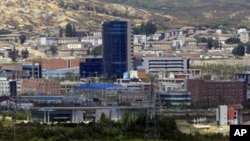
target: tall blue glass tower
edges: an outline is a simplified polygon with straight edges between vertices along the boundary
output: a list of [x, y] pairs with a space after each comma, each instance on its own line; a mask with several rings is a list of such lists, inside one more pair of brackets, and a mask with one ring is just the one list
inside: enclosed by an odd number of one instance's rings
[[120, 21], [116, 20], [118, 21], [112, 21], [104, 22], [102, 27], [103, 45], [103, 73], [108, 77], [115, 76], [118, 78], [122, 78], [124, 72], [129, 71], [132, 65], [133, 51], [133, 24], [128, 21]]

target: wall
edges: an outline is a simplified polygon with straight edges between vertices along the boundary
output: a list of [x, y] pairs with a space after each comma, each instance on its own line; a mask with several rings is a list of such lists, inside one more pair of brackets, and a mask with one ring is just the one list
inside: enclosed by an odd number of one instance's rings
[[60, 93], [60, 83], [56, 81], [52, 80], [42, 79], [24, 79], [22, 80], [21, 81], [21, 88], [22, 86], [21, 92], [22, 94], [41, 95], [59, 95]]
[[[79, 72], [79, 65], [81, 60], [84, 60], [81, 58], [71, 58], [67, 59], [41, 59], [42, 67], [43, 70], [51, 70], [64, 69], [73, 68], [74, 70], [78, 70]], [[26, 60], [26, 62], [31, 62], [34, 60]]]

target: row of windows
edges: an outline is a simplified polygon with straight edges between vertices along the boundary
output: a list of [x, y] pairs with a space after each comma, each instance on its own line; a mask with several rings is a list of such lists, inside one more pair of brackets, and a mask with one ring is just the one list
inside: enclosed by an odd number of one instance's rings
[[168, 101], [173, 103], [174, 102], [187, 102], [187, 103], [191, 101], [189, 100], [170, 100], [166, 99], [163, 101]]
[[184, 69], [184, 67], [171, 66], [163, 67], [159, 66], [155, 66], [153, 67], [149, 67], [149, 69], [154, 69], [158, 68], [163, 69], [172, 69], [170, 68], [177, 69]]
[[184, 95], [186, 94], [182, 95], [160, 95], [161, 98], [190, 98], [190, 95]]
[[[9, 94], [10, 94], [10, 91], [0, 91], [0, 95]], [[18, 94], [22, 93], [20, 92], [22, 91], [17, 91]]]
[[183, 63], [185, 61], [181, 60], [149, 60], [149, 62], [165, 62], [172, 63], [176, 62]]
[[[7, 87], [0, 86], [0, 89], [9, 89], [10, 87], [9, 86]], [[20, 86], [15, 87], [19, 89], [20, 89]]]
[[[3, 85], [9, 85], [10, 83], [9, 82], [5, 83], [1, 83], [0, 81], [0, 86]], [[20, 82], [17, 82], [17, 85], [20, 85]]]
[[77, 86], [73, 85], [61, 85], [61, 88], [75, 88]]
[[160, 63], [151, 63], [148, 65], [185, 65], [182, 63], [167, 63], [164, 62]]

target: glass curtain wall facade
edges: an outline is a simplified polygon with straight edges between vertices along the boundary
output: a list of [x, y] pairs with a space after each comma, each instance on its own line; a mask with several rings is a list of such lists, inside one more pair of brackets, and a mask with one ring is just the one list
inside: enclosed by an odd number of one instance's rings
[[103, 45], [103, 72], [106, 77], [111, 77], [122, 78], [124, 72], [129, 71], [132, 66], [133, 50], [133, 24], [128, 21], [107, 21], [109, 22], [104, 22], [102, 27]]
[[102, 70], [103, 62], [102, 58], [86, 58], [86, 61], [84, 62], [80, 62], [80, 76], [81, 78], [92, 77], [100, 76], [101, 73], [102, 75]]

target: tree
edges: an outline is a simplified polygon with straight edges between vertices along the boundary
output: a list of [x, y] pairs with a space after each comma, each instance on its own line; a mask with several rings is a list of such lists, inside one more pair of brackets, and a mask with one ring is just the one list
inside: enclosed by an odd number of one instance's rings
[[239, 45], [232, 50], [232, 54], [236, 56], [244, 56], [245, 52], [245, 46], [242, 44]]
[[239, 56], [244, 56], [245, 52], [245, 46], [243, 44], [239, 44], [241, 45], [238, 45], [238, 51], [239, 55], [238, 53]]
[[146, 24], [145, 28], [147, 29], [145, 29], [146, 35], [154, 34], [157, 30], [157, 27], [156, 26], [152, 21], [148, 21]]
[[227, 44], [240, 44], [241, 42], [239, 38], [229, 38], [224, 42]]
[[212, 49], [213, 45], [213, 39], [212, 38], [208, 38], [207, 41], [207, 43], [208, 49]]
[[18, 57], [18, 49], [17, 51], [15, 45], [11, 53], [11, 58], [13, 62], [16, 62]]
[[70, 52], [70, 55], [73, 56], [74, 54], [74, 49], [72, 48]]
[[246, 45], [246, 53], [249, 54], [250, 54], [250, 43], [249, 41]]
[[157, 31], [157, 27], [152, 21], [148, 21], [146, 24], [143, 22], [142, 21], [141, 25], [134, 28], [134, 34], [144, 34], [148, 35], [153, 34]]
[[73, 36], [73, 32], [72, 25], [69, 23], [68, 23], [65, 28], [65, 36], [68, 37], [72, 37]]
[[63, 31], [64, 33], [63, 29], [64, 28], [59, 27], [59, 37], [63, 37]]
[[90, 55], [91, 52], [89, 48], [87, 51], [87, 55]]
[[218, 41], [211, 38], [208, 38], [207, 41], [207, 45], [208, 49], [217, 48], [221, 47], [220, 46]]
[[26, 39], [26, 35], [23, 35], [23, 34], [19, 36], [20, 42], [22, 45], [24, 43]]
[[72, 72], [67, 72], [65, 75], [64, 79], [67, 80], [73, 81], [78, 80], [80, 79], [79, 75], [75, 74]]
[[50, 50], [52, 53], [52, 55], [56, 55], [57, 53], [57, 47], [53, 46], [52, 47], [51, 45]]
[[76, 30], [74, 25], [72, 25], [72, 36], [75, 37], [76, 37]]
[[90, 55], [99, 56], [97, 55], [102, 55], [102, 46], [98, 46], [93, 49], [92, 50], [90, 53]]
[[196, 36], [194, 38], [196, 39], [198, 43], [207, 43], [208, 41], [208, 39], [204, 37], [200, 37]]
[[29, 54], [29, 52], [27, 48], [26, 49], [21, 51], [21, 54], [22, 58], [28, 58]]
[[1, 29], [0, 31], [0, 35], [5, 34], [9, 34], [13, 32], [10, 31], [5, 29]]
[[76, 35], [76, 31], [75, 26], [69, 23], [68, 23], [65, 28], [65, 36], [68, 37], [75, 37]]
[[159, 119], [159, 125], [160, 125], [159, 129], [160, 133], [164, 133], [166, 134], [161, 134], [161, 138], [167, 140], [172, 140], [170, 139], [177, 140], [178, 140], [179, 136], [182, 134], [178, 129], [177, 125], [174, 118], [162, 116], [158, 117]]
[[33, 30], [33, 26], [31, 25], [26, 25], [22, 28], [27, 29], [31, 32]]

